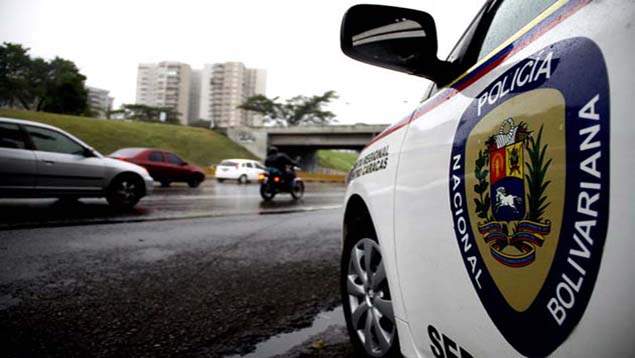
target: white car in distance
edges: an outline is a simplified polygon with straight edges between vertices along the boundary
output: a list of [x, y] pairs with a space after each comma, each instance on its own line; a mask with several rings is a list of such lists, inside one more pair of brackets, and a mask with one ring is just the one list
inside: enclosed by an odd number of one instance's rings
[[239, 183], [244, 184], [253, 181], [257, 181], [259, 174], [265, 172], [265, 167], [259, 162], [255, 160], [245, 159], [226, 159], [216, 166], [215, 176], [218, 182], [222, 182], [227, 179], [230, 180], [237, 180]]

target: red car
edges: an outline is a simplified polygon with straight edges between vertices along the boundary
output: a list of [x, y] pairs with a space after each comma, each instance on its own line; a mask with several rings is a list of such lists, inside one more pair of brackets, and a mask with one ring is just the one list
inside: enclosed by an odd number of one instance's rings
[[111, 153], [110, 157], [130, 162], [146, 168], [155, 181], [159, 181], [163, 187], [169, 186], [171, 182], [185, 182], [192, 188], [198, 187], [205, 179], [205, 174], [199, 166], [190, 165], [175, 154], [164, 150], [151, 148], [124, 148]]

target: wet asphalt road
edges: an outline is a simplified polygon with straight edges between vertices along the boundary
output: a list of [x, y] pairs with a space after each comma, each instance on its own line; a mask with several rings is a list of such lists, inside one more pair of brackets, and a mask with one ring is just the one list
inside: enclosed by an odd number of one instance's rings
[[[270, 205], [260, 205], [256, 185], [210, 184], [192, 191], [184, 187], [159, 188], [155, 196], [142, 200], [137, 211], [128, 214], [110, 213], [102, 201], [91, 200], [68, 204], [42, 201], [22, 203], [0, 203], [0, 212], [5, 214], [0, 235], [0, 337], [4, 357], [174, 357], [223, 357], [250, 353], [254, 356], [307, 357], [350, 357], [350, 347], [342, 327], [338, 283], [343, 187], [326, 184], [308, 185], [306, 198], [294, 203], [287, 194]], [[299, 336], [316, 318], [329, 327]], [[286, 332], [280, 340], [268, 338]], [[33, 214], [25, 218], [18, 216], [20, 212]]]
[[152, 195], [142, 198], [133, 210], [121, 212], [109, 207], [104, 199], [83, 199], [73, 202], [69, 202], [52, 199], [0, 199], [0, 229], [28, 228], [32, 227], [57, 226], [145, 221], [158, 221], [176, 219], [222, 216], [242, 214], [275, 213], [342, 207], [345, 188], [343, 185], [324, 183], [306, 183], [305, 197], [295, 202], [288, 193], [278, 194], [271, 202], [262, 202], [259, 193], [259, 186], [255, 184], [240, 185], [234, 182], [217, 183], [209, 178], [200, 187], [192, 189], [183, 183], [174, 183], [168, 189], [156, 186]]

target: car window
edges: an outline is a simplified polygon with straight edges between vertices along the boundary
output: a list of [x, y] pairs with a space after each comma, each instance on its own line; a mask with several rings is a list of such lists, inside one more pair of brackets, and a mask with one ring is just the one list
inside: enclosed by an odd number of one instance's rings
[[[481, 28], [481, 22], [488, 9], [489, 4], [485, 4], [477, 14], [458, 41], [446, 59], [446, 61], [460, 64], [465, 71], [474, 64], [476, 63], [476, 58], [470, 49], [473, 47], [475, 42], [478, 42], [477, 30]], [[424, 99], [429, 98], [439, 91], [439, 89], [436, 83], [432, 82], [426, 92]]]
[[166, 155], [167, 161], [171, 164], [181, 165], [184, 161], [182, 160], [176, 155], [172, 153], [167, 153]]
[[226, 160], [222, 161], [219, 165], [220, 166], [236, 166], [236, 163], [232, 161]]
[[158, 162], [162, 162], [163, 160], [163, 156], [161, 152], [154, 151], [150, 153], [148, 157], [149, 161]]
[[0, 123], [0, 147], [4, 148], [25, 149], [26, 146], [23, 134], [17, 124], [7, 123]]
[[255, 163], [255, 166], [259, 169], [264, 169], [262, 170], [266, 169], [263, 165], [259, 163]]
[[58, 132], [44, 128], [25, 126], [26, 129], [31, 138], [36, 150], [49, 152], [53, 152], [66, 154], [81, 155], [84, 153], [84, 147], [62, 134]]
[[531, 1], [523, 0], [506, 0], [500, 4], [493, 18], [478, 55], [478, 60], [480, 60], [534, 19], [557, 0], [535, 0]]
[[253, 168], [253, 164], [251, 163], [246, 163], [246, 166], [249, 168]]

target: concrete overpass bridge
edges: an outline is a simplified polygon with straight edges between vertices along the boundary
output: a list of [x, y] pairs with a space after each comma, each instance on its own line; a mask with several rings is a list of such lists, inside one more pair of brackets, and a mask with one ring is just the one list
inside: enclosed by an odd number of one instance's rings
[[300, 157], [300, 163], [304, 171], [310, 171], [317, 168], [317, 150], [324, 149], [347, 149], [359, 151], [365, 147], [370, 140], [387, 128], [387, 125], [355, 125], [349, 126], [334, 125], [328, 126], [264, 127], [253, 128], [247, 127], [228, 128], [227, 135], [230, 139], [244, 147], [261, 159], [265, 159], [268, 146], [275, 146], [293, 158]]

